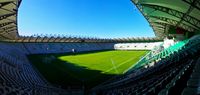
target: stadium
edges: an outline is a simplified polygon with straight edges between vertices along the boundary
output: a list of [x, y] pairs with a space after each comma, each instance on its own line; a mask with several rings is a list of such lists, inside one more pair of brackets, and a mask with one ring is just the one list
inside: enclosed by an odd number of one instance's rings
[[156, 37], [109, 38], [81, 37], [44, 35], [25, 36], [19, 35], [18, 28], [18, 13], [20, 5], [23, 0], [0, 0], [0, 81], [0, 95], [139, 95], [143, 94], [152, 95], [200, 95], [200, 21], [200, 0], [132, 0], [130, 1], [141, 13], [155, 33]]

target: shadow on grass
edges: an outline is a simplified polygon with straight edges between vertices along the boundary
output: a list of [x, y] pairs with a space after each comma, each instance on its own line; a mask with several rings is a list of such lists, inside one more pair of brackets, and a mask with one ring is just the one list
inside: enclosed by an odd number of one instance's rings
[[51, 83], [56, 86], [61, 86], [62, 88], [69, 89], [69, 87], [73, 89], [79, 88], [83, 88], [83, 87], [87, 90], [105, 81], [114, 76], [117, 76], [114, 74], [108, 74], [102, 73], [102, 71], [97, 70], [93, 70], [89, 69], [86, 67], [76, 65], [72, 63], [68, 63], [65, 61], [64, 61], [57, 59], [60, 56], [62, 56], [62, 54], [59, 54], [53, 55], [54, 57], [55, 55], [56, 59], [50, 60], [52, 62], [44, 62], [44, 59], [52, 57], [53, 54], [46, 54], [48, 55], [42, 54], [44, 55], [39, 54], [41, 55], [28, 55], [29, 60], [32, 62], [33, 66], [35, 66], [38, 70], [45, 78], [45, 79]]

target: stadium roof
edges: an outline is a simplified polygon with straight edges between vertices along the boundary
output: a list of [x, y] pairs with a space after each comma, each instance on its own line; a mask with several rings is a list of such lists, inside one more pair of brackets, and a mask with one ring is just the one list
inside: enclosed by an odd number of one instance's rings
[[[168, 35], [170, 27], [179, 28], [185, 30], [185, 32], [199, 32], [200, 30], [200, 0], [132, 0], [132, 1], [137, 7], [148, 21], [152, 27], [157, 37], [161, 38], [162, 38]], [[30, 39], [25, 41], [27, 42], [31, 39], [37, 39], [41, 37], [27, 37], [19, 36], [18, 32], [17, 23], [17, 18], [18, 8], [22, 0], [0, 0], [0, 41], [11, 40], [17, 42], [23, 42], [25, 38], [26, 39]], [[150, 39], [151, 40], [155, 40], [154, 38], [144, 38], [139, 39], [135, 38], [129, 38], [109, 39], [92, 39], [88, 38], [82, 40], [94, 40], [90, 42], [100, 42], [121, 41], [127, 41], [142, 40], [146, 40]], [[69, 39], [70, 38], [62, 37], [64, 38], [56, 37], [44, 37], [41, 39], [49, 39], [46, 41], [51, 41], [52, 39], [53, 38], [58, 39], [62, 39], [63, 43], [65, 41], [64, 40], [68, 42], [69, 41], [65, 39]], [[81, 38], [75, 38], [76, 41]], [[33, 42], [37, 42], [39, 41], [33, 40]], [[156, 41], [160, 39], [156, 38]], [[71, 42], [75, 42], [73, 39]]]
[[21, 0], [0, 0], [0, 40], [9, 39], [17, 38], [15, 37], [18, 36], [17, 21], [17, 16], [18, 8], [21, 2]]
[[144, 16], [148, 21], [152, 27], [156, 35], [156, 36], [161, 37], [166, 36], [166, 33], [167, 35], [169, 31], [168, 31], [170, 27], [180, 28], [186, 30], [184, 31], [192, 32], [196, 32], [200, 30], [200, 0], [132, 0], [132, 1], [142, 13]]

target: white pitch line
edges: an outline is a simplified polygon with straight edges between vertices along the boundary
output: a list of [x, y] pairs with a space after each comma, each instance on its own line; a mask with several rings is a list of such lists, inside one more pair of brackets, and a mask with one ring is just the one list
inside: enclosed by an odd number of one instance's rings
[[113, 60], [111, 59], [113, 58], [110, 59], [114, 69], [115, 69], [116, 73], [119, 73], [115, 65]]
[[[134, 57], [132, 58], [131, 58], [127, 60], [116, 66], [114, 67], [116, 68], [132, 60], [136, 58]], [[113, 67], [104, 72], [108, 72], [112, 70], [113, 69], [115, 69]]]
[[[146, 55], [141, 58], [135, 63], [123, 72], [123, 74], [130, 70], [132, 68], [136, 65], [137, 65], [138, 61], [139, 62], [149, 54], [149, 53], [150, 52], [146, 53]], [[138, 54], [137, 58], [139, 56]]]
[[[134, 58], [129, 58], [129, 59], [114, 67], [116, 68], [130, 61], [135, 59], [137, 57], [132, 57]], [[109, 69], [106, 71], [102, 73], [105, 73], [110, 71], [115, 68], [113, 67]], [[99, 75], [99, 74], [92, 77], [93, 78], [94, 78]]]

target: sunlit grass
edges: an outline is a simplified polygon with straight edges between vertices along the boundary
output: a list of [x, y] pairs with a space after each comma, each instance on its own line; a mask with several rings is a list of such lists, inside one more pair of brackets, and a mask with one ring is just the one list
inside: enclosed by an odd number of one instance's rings
[[121, 74], [131, 66], [135, 64], [140, 58], [145, 55], [147, 51], [104, 51], [106, 52], [89, 53], [90, 54], [72, 55], [62, 56], [57, 59], [59, 59], [68, 63], [70, 63], [76, 65], [85, 67], [92, 70], [98, 70], [102, 72], [102, 73], [111, 74]]

